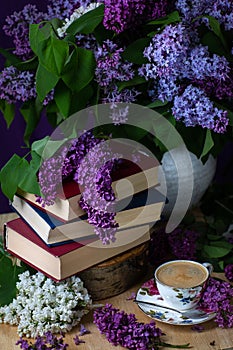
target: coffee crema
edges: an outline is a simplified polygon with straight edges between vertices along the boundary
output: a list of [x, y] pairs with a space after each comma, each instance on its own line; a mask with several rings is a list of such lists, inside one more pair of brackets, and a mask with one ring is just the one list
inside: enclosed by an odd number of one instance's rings
[[204, 267], [202, 268], [201, 266], [194, 263], [186, 262], [171, 262], [173, 263], [166, 264], [158, 269], [156, 276], [159, 281], [164, 284], [172, 287], [181, 288], [189, 288], [197, 286], [202, 284], [207, 279], [208, 275]]

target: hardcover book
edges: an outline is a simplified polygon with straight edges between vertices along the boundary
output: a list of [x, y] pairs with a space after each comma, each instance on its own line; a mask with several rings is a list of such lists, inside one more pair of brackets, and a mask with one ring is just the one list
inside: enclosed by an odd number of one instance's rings
[[[158, 185], [158, 180], [157, 175], [158, 169], [158, 165], [154, 159], [144, 156], [143, 163], [142, 161], [144, 171], [138, 166], [130, 161], [124, 160], [119, 167], [114, 173], [112, 177], [113, 179], [112, 187], [118, 200], [128, 197], [134, 193], [138, 193], [148, 188], [154, 187]], [[18, 189], [18, 195], [25, 199], [31, 204], [38, 207], [46, 212], [55, 216], [60, 220], [65, 221], [70, 221], [84, 214], [78, 203], [81, 193], [79, 185], [74, 180], [65, 180], [62, 185], [62, 187], [58, 193], [57, 197], [54, 204], [49, 206], [45, 205], [44, 209], [37, 201], [37, 198], [34, 194], [22, 191], [23, 190]]]
[[[94, 226], [88, 223], [86, 214], [76, 219], [65, 223], [34, 206], [30, 205], [27, 201], [20, 197], [15, 195], [11, 204], [13, 208], [23, 219], [39, 236], [46, 244], [51, 245], [69, 242], [71, 240], [80, 240], [92, 238], [95, 235]], [[165, 201], [163, 195], [154, 189], [150, 189], [149, 191], [143, 191], [131, 197], [123, 199], [116, 204], [116, 214], [115, 219], [119, 226], [118, 230], [122, 230], [140, 225], [149, 224], [158, 221]]]
[[68, 244], [51, 247], [48, 247], [39, 237], [21, 218], [17, 218], [6, 223], [4, 227], [4, 238], [5, 248], [8, 252], [49, 277], [57, 281], [64, 279], [79, 272], [131, 249], [149, 240], [150, 236], [149, 232], [148, 225], [139, 226], [135, 228], [131, 228], [117, 232], [117, 241], [104, 246], [100, 240], [94, 239], [82, 243], [78, 242], [72, 242]]

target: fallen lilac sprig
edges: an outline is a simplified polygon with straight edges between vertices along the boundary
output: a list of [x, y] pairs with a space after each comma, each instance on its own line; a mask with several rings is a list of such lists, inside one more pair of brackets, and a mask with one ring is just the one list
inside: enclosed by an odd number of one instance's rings
[[135, 350], [145, 350], [150, 349], [157, 350], [161, 347], [165, 346], [171, 348], [190, 348], [189, 344], [177, 345], [168, 344], [162, 341], [160, 338], [163, 334], [161, 329], [156, 327], [155, 322], [151, 321], [148, 325], [137, 321], [135, 314], [128, 314], [115, 308], [110, 304], [106, 304], [104, 307], [96, 309], [94, 312], [94, 322], [99, 330], [101, 334], [104, 334], [109, 342], [116, 346], [119, 345], [128, 349]]
[[229, 264], [225, 267], [224, 272], [226, 277], [229, 281], [233, 282], [233, 264]]
[[35, 341], [33, 344], [31, 341], [23, 339], [22, 336], [16, 343], [16, 345], [20, 345], [20, 348], [26, 350], [45, 350], [49, 349], [66, 350], [68, 346], [68, 344], [64, 342], [64, 338], [63, 334], [62, 334], [58, 336], [53, 335], [51, 331], [47, 332], [42, 336], [38, 335], [35, 339]]
[[224, 328], [229, 328], [233, 327], [233, 288], [231, 284], [227, 282], [212, 278], [210, 278], [208, 284], [207, 288], [203, 294], [202, 299], [200, 306], [205, 309], [216, 312], [215, 321], [219, 327]]
[[90, 332], [88, 329], [87, 330], [83, 324], [80, 324], [80, 331], [79, 335], [81, 336], [85, 334], [89, 334]]

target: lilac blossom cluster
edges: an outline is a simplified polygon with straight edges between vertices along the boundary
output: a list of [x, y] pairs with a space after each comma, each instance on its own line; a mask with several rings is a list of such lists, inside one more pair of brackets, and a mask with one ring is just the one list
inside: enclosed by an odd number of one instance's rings
[[107, 29], [115, 31], [116, 33], [120, 33], [128, 29], [131, 29], [139, 25], [143, 22], [153, 19], [165, 16], [166, 15], [167, 1], [157, 0], [156, 1], [152, 0], [105, 0], [104, 3], [105, 7], [104, 18], [103, 24]]
[[[24, 61], [33, 57], [33, 53], [29, 41], [29, 25], [40, 23], [40, 22], [54, 18], [64, 19], [70, 16], [74, 11], [76, 9], [83, 6], [84, 8], [90, 4], [90, 0], [76, 0], [62, 1], [58, 0], [55, 2], [50, 1], [47, 7], [47, 13], [40, 12], [35, 5], [27, 4], [21, 11], [17, 12], [16, 11], [11, 15], [6, 18], [6, 24], [2, 27], [5, 34], [11, 38], [15, 47], [13, 53]], [[36, 92], [35, 73], [31, 71], [18, 71], [14, 66], [10, 66], [2, 70], [0, 77], [0, 98], [5, 100], [9, 103], [14, 103], [17, 101], [25, 102], [37, 96]], [[77, 36], [77, 41], [80, 46], [89, 48], [94, 45], [93, 38], [89, 37], [88, 43], [84, 43], [83, 35]], [[54, 97], [54, 92], [53, 90], [44, 98], [43, 105], [46, 106]]]
[[[193, 20], [206, 15], [212, 16], [217, 19], [219, 23], [223, 24], [226, 30], [231, 30], [233, 27], [233, 5], [231, 1], [225, 0], [195, 0], [191, 1], [185, 0], [177, 0], [175, 4], [176, 7], [182, 15], [182, 19], [190, 23]], [[204, 22], [208, 24], [208, 18]]]
[[94, 311], [94, 322], [99, 330], [101, 334], [104, 334], [108, 341], [115, 346], [119, 345], [125, 348], [133, 350], [146, 350], [148, 349], [157, 350], [163, 347], [176, 348], [189, 348], [189, 344], [179, 345], [174, 345], [163, 342], [160, 338], [163, 334], [160, 328], [156, 327], [154, 320], [148, 324], [137, 321], [135, 314], [128, 314], [124, 311], [120, 311], [119, 309], [115, 308], [110, 304], [106, 304], [104, 307], [99, 308]]
[[97, 146], [90, 150], [77, 168], [77, 178], [75, 175], [74, 179], [80, 183], [84, 188], [79, 204], [82, 209], [88, 213], [88, 222], [95, 226], [95, 232], [104, 244], [108, 244], [111, 241], [115, 242], [115, 235], [118, 225], [114, 218], [116, 214], [115, 211], [115, 195], [111, 186], [112, 184], [112, 180], [111, 173], [117, 161], [118, 155], [113, 154], [106, 142], [102, 141]]
[[64, 20], [71, 17], [75, 10], [80, 7], [83, 6], [84, 8], [88, 6], [91, 2], [91, 0], [65, 0], [67, 1], [62, 0], [58, 0], [54, 1], [50, 0], [50, 1], [47, 7], [48, 18], [52, 19], [53, 18], [58, 18], [62, 20]]
[[183, 259], [194, 260], [196, 259], [197, 243], [197, 239], [199, 235], [198, 233], [192, 230], [180, 228], [180, 227], [175, 229], [175, 230], [168, 234], [168, 241], [172, 252], [177, 259]]
[[155, 85], [148, 92], [152, 100], [159, 99], [163, 101], [169, 101], [173, 102], [172, 113], [176, 120], [181, 120], [187, 126], [199, 126], [210, 129], [217, 133], [225, 133], [228, 124], [227, 111], [217, 108], [209, 97], [216, 97], [219, 99], [228, 98], [233, 96], [233, 84], [230, 78], [232, 73], [230, 66], [226, 58], [216, 54], [210, 55], [208, 48], [195, 41], [191, 40], [193, 31], [183, 23], [175, 25], [168, 25], [162, 32], [155, 35], [152, 39], [149, 46], [144, 49], [144, 56], [149, 62], [139, 67], [139, 74]]
[[29, 71], [20, 71], [16, 68], [12, 66], [4, 68], [0, 74], [0, 98], [5, 100], [9, 103], [15, 103], [18, 101], [22, 101], [24, 102], [36, 97], [35, 79], [34, 74]]
[[128, 314], [125, 312], [115, 308], [110, 304], [106, 304], [105, 306], [94, 311], [94, 322], [98, 328], [101, 334], [104, 334], [109, 342], [116, 346], [119, 345], [126, 348], [131, 349], [148, 349], [151, 344], [152, 347], [154, 341], [160, 344], [160, 336], [162, 335], [162, 331], [158, 328], [155, 327], [155, 323], [145, 324], [138, 322], [134, 314]]
[[20, 345], [20, 349], [26, 350], [41, 349], [45, 350], [50, 349], [65, 350], [68, 348], [68, 344], [64, 342], [64, 336], [61, 334], [60, 336], [56, 336], [51, 333], [53, 332], [48, 331], [42, 336], [38, 335], [35, 339], [34, 343], [26, 339], [20, 338], [16, 343], [16, 345]]
[[64, 179], [68, 177], [72, 178], [78, 183], [84, 187], [79, 203], [80, 207], [87, 213], [89, 223], [95, 226], [95, 232], [103, 242], [103, 244], [107, 244], [115, 240], [115, 233], [118, 226], [114, 218], [116, 214], [114, 208], [115, 195], [112, 188], [112, 181], [111, 174], [119, 156], [118, 154], [113, 154], [105, 141], [94, 137], [92, 132], [90, 131], [84, 133], [77, 139], [71, 141], [63, 146], [51, 157], [44, 160], [40, 168], [38, 176], [39, 183], [43, 197], [37, 196], [37, 202], [44, 206], [53, 204]]
[[220, 133], [224, 133], [228, 124], [229, 120], [227, 117], [227, 111], [222, 110], [215, 107], [213, 102], [206, 96], [203, 90], [199, 88], [192, 85], [189, 85], [181, 95], [175, 96], [173, 105], [172, 112], [176, 120], [180, 120], [184, 122], [186, 126], [193, 126], [199, 125], [204, 128], [207, 128], [215, 132]]
[[33, 56], [32, 49], [31, 51], [29, 40], [29, 24], [38, 23], [46, 19], [46, 15], [43, 13], [38, 11], [37, 6], [29, 4], [24, 7], [22, 11], [16, 12], [6, 18], [6, 24], [2, 27], [5, 34], [12, 38], [15, 48], [13, 53], [25, 60]]
[[216, 312], [215, 321], [219, 327], [224, 328], [229, 328], [233, 327], [233, 306], [232, 302], [233, 294], [233, 288], [230, 283], [223, 281], [217, 280], [213, 278], [210, 278], [206, 289], [202, 297], [202, 301], [200, 306], [206, 309]]
[[43, 206], [48, 205], [52, 205], [54, 202], [62, 182], [62, 180], [70, 176], [76, 177], [75, 178], [78, 183], [78, 176], [76, 172], [78, 167], [82, 160], [92, 147], [96, 146], [100, 141], [100, 139], [95, 138], [91, 132], [86, 132], [81, 135], [78, 139], [75, 139], [62, 146], [51, 158], [45, 159], [41, 165], [38, 175], [39, 184], [43, 197], [38, 196], [37, 201]]
[[224, 272], [226, 277], [229, 281], [233, 282], [233, 264], [229, 264], [224, 268]]
[[133, 78], [134, 74], [132, 67], [132, 63], [124, 62], [121, 56], [122, 52], [124, 51], [123, 48], [118, 48], [116, 44], [110, 40], [106, 40], [98, 49], [95, 55], [96, 57], [96, 67], [95, 74], [97, 83], [102, 87], [109, 86], [115, 81], [127, 81]]
[[135, 73], [133, 69], [133, 64], [128, 62], [124, 61], [122, 57], [123, 48], [119, 48], [115, 43], [107, 39], [101, 46], [99, 46], [95, 54], [96, 60], [95, 79], [100, 87], [102, 88], [102, 93], [103, 95], [101, 99], [103, 103], [112, 103], [112, 112], [110, 117], [115, 125], [121, 124], [127, 122], [127, 117], [128, 111], [124, 108], [117, 109], [115, 103], [120, 102], [131, 103], [136, 101], [136, 97], [138, 96], [139, 92], [135, 88], [129, 89], [126, 88], [121, 91], [117, 88], [117, 82], [128, 81], [134, 77]]

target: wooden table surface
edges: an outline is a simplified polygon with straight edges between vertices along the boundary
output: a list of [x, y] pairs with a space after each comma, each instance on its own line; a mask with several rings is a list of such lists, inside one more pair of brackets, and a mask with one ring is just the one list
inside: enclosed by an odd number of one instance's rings
[[[157, 321], [156, 325], [161, 328], [165, 335], [161, 338], [168, 343], [178, 344], [189, 343], [192, 347], [192, 349], [201, 350], [225, 350], [223, 349], [233, 350], [233, 329], [224, 329], [218, 328], [214, 321], [212, 320], [202, 324], [205, 329], [201, 332], [193, 331], [189, 325], [183, 326], [170, 325]], [[89, 314], [84, 317], [81, 322], [91, 333], [83, 336], [82, 339], [86, 341], [77, 347], [72, 340], [74, 336], [79, 333], [79, 326], [77, 326], [70, 332], [66, 335], [65, 340], [69, 345], [68, 349], [71, 350], [119, 350], [123, 348], [119, 346], [113, 346], [101, 335], [96, 327], [93, 323], [93, 315], [91, 311]], [[151, 319], [143, 313], [133, 301], [126, 299], [131, 296], [132, 292], [136, 292], [143, 282], [141, 280], [139, 283], [120, 295], [97, 302], [100, 303], [110, 303], [115, 307], [123, 310], [128, 313], [134, 313], [140, 322], [150, 323]], [[15, 350], [20, 348], [14, 344], [18, 340], [17, 327], [3, 324], [0, 324], [0, 350]], [[13, 218], [18, 217], [14, 214], [0, 215], [0, 226], [2, 230], [3, 223]], [[223, 278], [223, 274], [215, 274], [212, 276], [217, 276]], [[152, 277], [150, 274], [144, 278], [148, 279]]]

